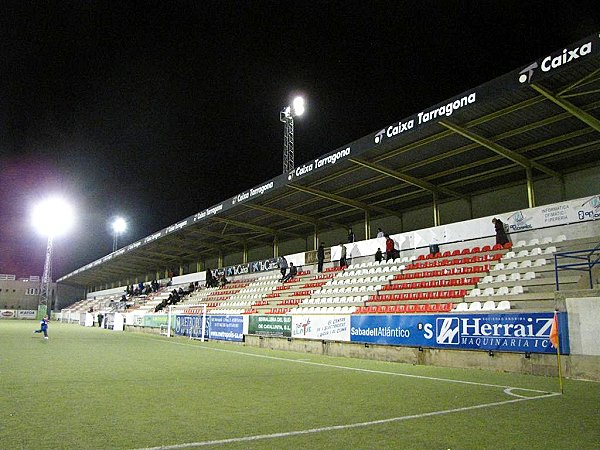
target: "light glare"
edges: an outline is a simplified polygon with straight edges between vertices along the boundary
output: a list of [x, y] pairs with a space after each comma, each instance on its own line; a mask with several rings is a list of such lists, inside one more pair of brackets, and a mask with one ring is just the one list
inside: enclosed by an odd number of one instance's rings
[[303, 98], [301, 97], [297, 97], [293, 100], [293, 104], [292, 104], [295, 116], [299, 116], [303, 114], [305, 110], [305, 103]]
[[68, 232], [72, 227], [74, 223], [74, 212], [71, 206], [63, 199], [55, 197], [49, 198], [41, 202], [33, 209], [32, 218], [33, 225], [42, 235], [54, 237]]
[[112, 224], [113, 230], [115, 233], [119, 234], [123, 233], [126, 229], [127, 225], [125, 220], [121, 217], [117, 217]]

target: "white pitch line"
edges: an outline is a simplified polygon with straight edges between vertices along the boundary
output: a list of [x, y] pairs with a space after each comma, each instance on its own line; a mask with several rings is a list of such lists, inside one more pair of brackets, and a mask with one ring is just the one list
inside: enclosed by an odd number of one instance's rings
[[338, 425], [286, 432], [248, 436], [217, 440], [169, 445], [136, 449], [137, 450], [175, 450], [188, 448], [219, 445], [279, 438], [311, 434], [323, 432], [365, 427], [396, 422], [425, 418], [480, 409], [537, 399], [551, 397], [561, 395], [560, 393], [548, 393], [535, 397], [522, 397], [514, 399], [450, 409], [384, 419], [343, 425]]
[[457, 380], [435, 377], [400, 373], [376, 370], [372, 369], [357, 368], [345, 366], [315, 362], [306, 360], [293, 359], [266, 355], [262, 355], [232, 350], [202, 346], [198, 346], [185, 343], [168, 341], [161, 339], [150, 338], [157, 341], [176, 345], [189, 346], [205, 350], [210, 350], [247, 356], [302, 364], [360, 372], [397, 376], [411, 378], [445, 382], [478, 386], [500, 388], [504, 390], [506, 394], [514, 396], [519, 396], [511, 392], [514, 389], [522, 391], [544, 394], [556, 394], [551, 392], [519, 387], [467, 381], [463, 380]]

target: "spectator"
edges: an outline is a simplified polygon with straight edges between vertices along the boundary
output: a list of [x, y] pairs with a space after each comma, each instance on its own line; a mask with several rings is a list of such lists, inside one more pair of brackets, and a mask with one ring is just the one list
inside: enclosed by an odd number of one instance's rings
[[283, 255], [279, 260], [279, 264], [281, 275], [281, 279], [282, 281], [285, 276], [288, 268], [288, 263], [285, 257]]
[[284, 283], [291, 279], [293, 279], [297, 274], [297, 270], [296, 265], [295, 267], [293, 263], [290, 263], [289, 272], [284, 278], [283, 276], [282, 282]]
[[98, 322], [98, 326], [101, 327], [102, 327], [102, 322], [104, 317], [102, 313], [98, 313], [97, 318]]
[[229, 283], [229, 282], [226, 278], [224, 274], [219, 277], [219, 286], [222, 287]]
[[325, 253], [324, 244], [322, 241], [317, 251], [318, 268], [318, 272], [321, 273], [323, 270], [323, 266], [325, 257]]
[[339, 263], [340, 267], [347, 267], [347, 253], [345, 245], [340, 242], [339, 244], [341, 248], [341, 254]]
[[504, 227], [504, 223], [499, 219], [498, 218], [494, 218], [493, 217], [492, 222], [494, 224], [496, 235], [496, 244], [499, 244], [504, 245], [509, 242], [509, 239], [507, 235], [506, 231]]
[[205, 286], [208, 288], [212, 287], [216, 287], [218, 284], [212, 273], [213, 272], [209, 269], [207, 269], [206, 272], [206, 282]]
[[350, 243], [354, 243], [355, 241], [355, 236], [351, 228], [348, 229], [348, 233], [347, 242]]
[[388, 234], [385, 234], [386, 242], [386, 262], [390, 260], [390, 259], [394, 260], [396, 256], [395, 253], [396, 253], [395, 248], [395, 244], [393, 240]]
[[378, 228], [378, 231], [376, 237], [379, 238], [385, 237], [385, 233], [383, 232], [381, 228]]
[[382, 261], [383, 257], [382, 253], [380, 248], [378, 248], [375, 254], [375, 261], [379, 263]]

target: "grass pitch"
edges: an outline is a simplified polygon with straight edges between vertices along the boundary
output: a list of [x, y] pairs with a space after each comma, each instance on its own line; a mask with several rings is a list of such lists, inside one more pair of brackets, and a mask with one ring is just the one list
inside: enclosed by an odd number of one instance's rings
[[1, 320], [0, 331], [0, 449], [176, 449], [211, 448], [234, 449], [327, 449], [332, 448], [375, 449], [592, 449], [600, 448], [600, 383], [565, 381], [565, 395], [558, 395], [557, 379], [473, 370], [448, 369], [267, 350], [217, 342], [202, 343], [181, 338], [171, 338], [50, 323], [48, 341], [32, 333], [38, 322]]

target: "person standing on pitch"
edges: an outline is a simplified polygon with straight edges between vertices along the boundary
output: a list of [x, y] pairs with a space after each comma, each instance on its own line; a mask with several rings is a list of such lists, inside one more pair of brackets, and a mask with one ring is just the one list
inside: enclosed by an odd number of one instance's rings
[[40, 330], [36, 330], [32, 333], [44, 333], [44, 339], [48, 340], [48, 332], [47, 334], [49, 319], [48, 315], [45, 315], [43, 319], [40, 322]]

